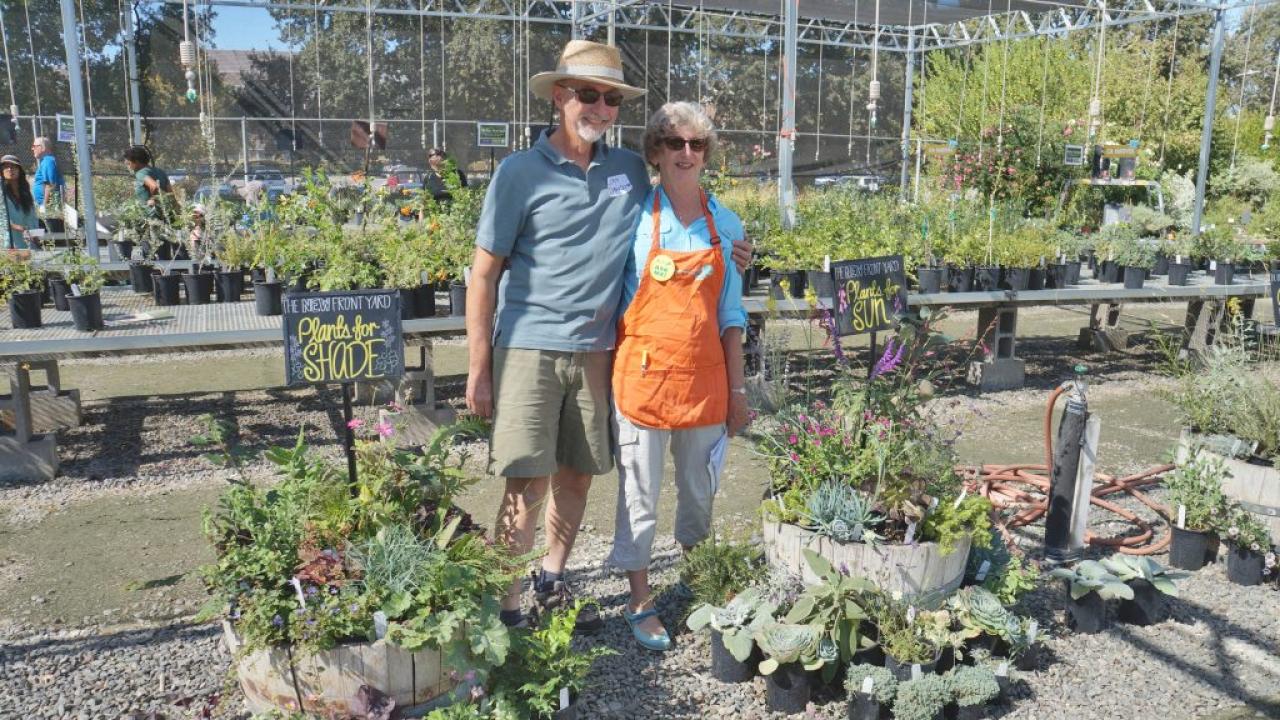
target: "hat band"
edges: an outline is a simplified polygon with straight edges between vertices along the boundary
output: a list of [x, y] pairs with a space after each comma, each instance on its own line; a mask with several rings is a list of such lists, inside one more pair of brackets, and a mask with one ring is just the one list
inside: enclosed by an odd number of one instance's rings
[[622, 70], [608, 66], [592, 65], [572, 65], [570, 66], [562, 65], [557, 68], [557, 72], [564, 74], [603, 77], [613, 79], [619, 82], [623, 82], [623, 75]]

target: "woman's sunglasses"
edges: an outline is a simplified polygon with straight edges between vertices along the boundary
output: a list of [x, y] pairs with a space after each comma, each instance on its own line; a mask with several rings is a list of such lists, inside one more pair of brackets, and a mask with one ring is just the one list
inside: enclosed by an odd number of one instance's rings
[[692, 139], [687, 140], [683, 138], [674, 136], [669, 136], [662, 139], [662, 144], [668, 149], [672, 151], [678, 152], [684, 149], [686, 145], [694, 152], [700, 153], [706, 150], [709, 142], [704, 138]]
[[603, 93], [593, 88], [576, 88], [565, 86], [560, 86], [575, 94], [580, 103], [587, 105], [593, 105], [603, 96], [606, 106], [613, 107], [618, 107], [622, 104], [624, 97], [622, 93], [618, 91], [608, 91]]

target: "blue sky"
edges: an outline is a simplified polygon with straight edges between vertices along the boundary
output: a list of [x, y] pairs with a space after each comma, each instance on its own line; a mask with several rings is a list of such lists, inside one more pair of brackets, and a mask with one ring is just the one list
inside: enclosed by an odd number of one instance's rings
[[285, 46], [278, 36], [274, 20], [265, 9], [234, 6], [217, 6], [213, 27], [216, 39], [216, 46], [220, 49], [283, 49]]

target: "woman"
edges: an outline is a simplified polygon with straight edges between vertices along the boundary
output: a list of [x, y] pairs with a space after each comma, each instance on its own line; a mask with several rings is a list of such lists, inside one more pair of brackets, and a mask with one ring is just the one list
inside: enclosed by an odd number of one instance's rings
[[7, 231], [5, 235], [5, 248], [11, 250], [29, 250], [28, 238], [30, 229], [38, 228], [38, 222], [33, 195], [26, 179], [25, 171], [17, 157], [5, 154], [0, 160], [0, 173], [3, 179], [3, 189], [5, 217], [1, 219]]
[[728, 439], [747, 425], [748, 413], [743, 376], [742, 336], [748, 319], [741, 301], [741, 278], [731, 259], [732, 242], [745, 234], [738, 217], [700, 189], [700, 175], [717, 142], [713, 124], [699, 105], [681, 102], [664, 104], [650, 119], [644, 137], [645, 159], [659, 171], [661, 182], [646, 199], [625, 271], [622, 310], [612, 379], [618, 449], [619, 484], [616, 530], [610, 562], [627, 572], [631, 597], [623, 613], [637, 641], [645, 648], [665, 652], [672, 642], [655, 609], [648, 574], [665, 453], [669, 443], [672, 451], [678, 497], [675, 538], [687, 549], [704, 539], [710, 532], [712, 504]]

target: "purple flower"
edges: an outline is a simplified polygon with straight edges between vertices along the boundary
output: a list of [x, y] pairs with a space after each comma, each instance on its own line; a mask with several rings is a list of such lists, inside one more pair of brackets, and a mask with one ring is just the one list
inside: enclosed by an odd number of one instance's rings
[[317, 586], [309, 585], [305, 591], [306, 595], [311, 596], [316, 594], [318, 590]]
[[378, 434], [383, 438], [388, 438], [395, 434], [395, 430], [392, 424], [388, 422], [379, 422], [375, 427]]
[[284, 622], [283, 618], [278, 614], [276, 614], [271, 621], [273, 626], [279, 627], [283, 626]]
[[881, 375], [889, 373], [896, 369], [902, 361], [905, 349], [905, 343], [897, 343], [895, 348], [895, 342], [891, 337], [886, 344], [884, 352], [874, 367], [871, 376], [873, 379]]
[[356, 603], [352, 603], [349, 607], [349, 611], [353, 613], [359, 612], [358, 611], [360, 606]]

